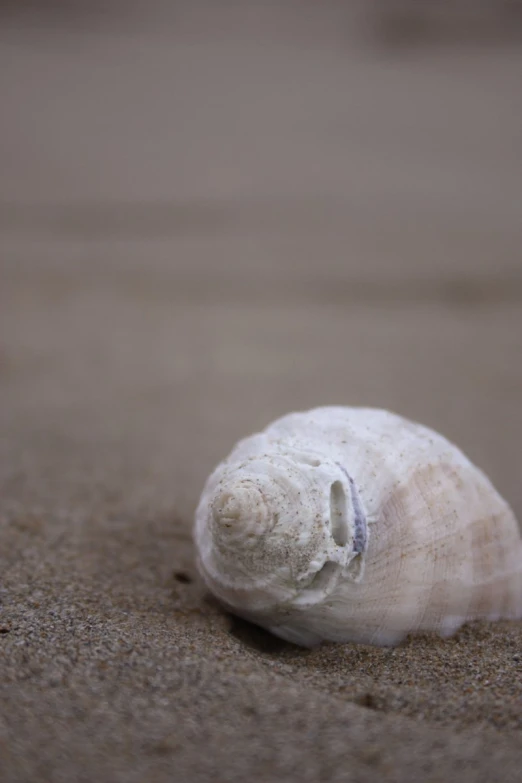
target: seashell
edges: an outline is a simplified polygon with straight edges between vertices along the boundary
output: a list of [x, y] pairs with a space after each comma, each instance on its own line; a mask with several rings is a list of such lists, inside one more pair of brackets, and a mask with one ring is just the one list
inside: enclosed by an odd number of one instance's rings
[[522, 541], [515, 516], [488, 479], [460, 450], [436, 432], [384, 410], [324, 406], [307, 412], [292, 413], [277, 420], [262, 432], [242, 440], [208, 478], [197, 509], [194, 532], [200, 573], [209, 589], [228, 610], [270, 630], [279, 637], [304, 646], [312, 646], [324, 640], [394, 646], [412, 632], [434, 632], [447, 637], [470, 619], [522, 618]]

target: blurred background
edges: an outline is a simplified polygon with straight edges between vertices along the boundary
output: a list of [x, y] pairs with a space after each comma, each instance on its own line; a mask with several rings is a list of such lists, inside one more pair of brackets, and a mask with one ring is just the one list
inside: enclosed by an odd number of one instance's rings
[[70, 514], [71, 504], [121, 503], [179, 514], [187, 532], [203, 479], [236, 440], [290, 410], [331, 403], [386, 407], [441, 430], [487, 470], [521, 515], [522, 367], [522, 2], [467, 2], [255, 0], [90, 0], [31, 2], [2, 0], [0, 7], [0, 289], [0, 374], [4, 496]]

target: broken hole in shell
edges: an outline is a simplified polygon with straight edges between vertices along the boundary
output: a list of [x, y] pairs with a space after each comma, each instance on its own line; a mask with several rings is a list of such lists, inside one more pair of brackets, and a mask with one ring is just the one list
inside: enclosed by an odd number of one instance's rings
[[323, 599], [328, 588], [338, 572], [342, 569], [339, 564], [332, 561], [327, 561], [315, 575], [310, 583], [305, 589], [301, 591], [299, 595], [295, 600], [297, 605], [302, 604], [314, 603]]
[[330, 521], [332, 537], [337, 545], [342, 547], [346, 545], [348, 540], [348, 528], [346, 498], [341, 481], [336, 481], [331, 485], [330, 496]]

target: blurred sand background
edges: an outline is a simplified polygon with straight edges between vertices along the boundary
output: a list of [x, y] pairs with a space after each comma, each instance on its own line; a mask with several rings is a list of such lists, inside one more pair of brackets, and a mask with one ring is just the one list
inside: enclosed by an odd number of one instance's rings
[[482, 466], [522, 518], [522, 49], [517, 4], [446, 2], [436, 18], [412, 16], [412, 3], [270, 2], [13, 2], [0, 3], [0, 775], [1, 783], [139, 781], [518, 781], [522, 764], [522, 628], [512, 623], [466, 628], [448, 642], [420, 638], [392, 651], [345, 645], [301, 651], [226, 616], [206, 597], [194, 569], [190, 522], [205, 477], [236, 440], [289, 410], [330, 403], [384, 406], [441, 430]]

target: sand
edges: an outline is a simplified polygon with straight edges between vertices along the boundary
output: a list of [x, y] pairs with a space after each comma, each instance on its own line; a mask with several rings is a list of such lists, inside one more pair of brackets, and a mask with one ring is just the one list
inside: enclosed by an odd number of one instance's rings
[[136, 1], [134, 16], [86, 15], [79, 27], [59, 15], [43, 30], [11, 16], [0, 37], [3, 114], [0, 191], [0, 774], [1, 783], [70, 783], [154, 781], [519, 781], [522, 764], [522, 625], [508, 622], [465, 627], [453, 639], [413, 638], [394, 650], [347, 645], [300, 650], [225, 614], [205, 593], [195, 569], [191, 530], [194, 507], [208, 472], [238, 439], [289, 410], [330, 403], [380, 405], [435, 427], [460, 445], [491, 477], [521, 518], [520, 445], [522, 438], [522, 292], [519, 155], [519, 50], [497, 44], [393, 55], [353, 41], [341, 25], [337, 4], [296, 16], [292, 2], [258, 16], [220, 16], [200, 2], [171, 25], [168, 7], [152, 3], [147, 14]]

